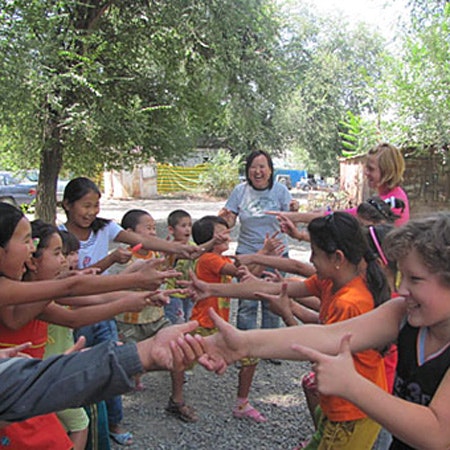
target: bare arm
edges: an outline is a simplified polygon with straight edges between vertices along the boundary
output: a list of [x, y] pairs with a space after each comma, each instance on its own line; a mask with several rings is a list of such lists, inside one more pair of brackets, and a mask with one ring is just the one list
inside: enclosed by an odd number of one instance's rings
[[274, 215], [282, 217], [286, 217], [295, 223], [308, 223], [317, 217], [321, 217], [325, 215], [325, 211], [307, 212], [287, 212], [271, 211], [267, 211], [266, 214]]
[[188, 259], [197, 257], [205, 251], [201, 248], [196, 246], [173, 241], [169, 241], [153, 236], [144, 238], [140, 235], [134, 232], [126, 230], [123, 230], [116, 236], [115, 241], [125, 243], [133, 246], [141, 243], [145, 249], [168, 253], [174, 253]]
[[156, 270], [150, 261], [141, 264], [138, 270], [132, 273], [106, 276], [88, 275], [77, 277], [71, 277], [55, 280], [25, 282], [9, 279], [4, 277], [0, 277], [0, 305], [7, 305], [27, 303], [64, 297], [96, 294], [113, 291], [139, 288], [152, 290], [158, 288], [161, 283], [167, 278], [177, 276], [178, 272], [171, 270], [161, 272]]
[[228, 224], [229, 228], [233, 228], [236, 223], [237, 218], [237, 214], [225, 208], [223, 208], [219, 211], [218, 216], [223, 218]]
[[0, 308], [0, 322], [7, 328], [11, 330], [19, 330], [29, 322], [37, 317], [47, 307], [49, 300], [37, 302], [31, 304], [27, 304], [7, 306]]
[[53, 303], [47, 306], [41, 315], [39, 315], [39, 319], [55, 324], [72, 328], [77, 328], [111, 318], [118, 314], [125, 312], [139, 312], [151, 303], [150, 297], [153, 292], [142, 291], [137, 292], [128, 292], [120, 298], [107, 304], [92, 305], [79, 308], [72, 310]]
[[391, 395], [380, 388], [356, 372], [351, 354], [352, 342], [353, 338], [347, 335], [341, 341], [338, 356], [329, 356], [303, 346], [295, 346], [302, 359], [308, 359], [314, 362], [319, 392], [326, 395], [337, 395], [350, 401], [398, 438], [414, 448], [426, 450], [435, 449], [448, 449], [450, 445], [450, 430], [448, 426], [450, 419], [450, 411], [448, 404], [450, 397], [450, 369], [446, 374], [428, 406], [419, 405]]
[[257, 264], [262, 265], [265, 267], [270, 267], [284, 272], [297, 274], [308, 277], [314, 274], [315, 272], [314, 266], [308, 263], [289, 258], [265, 255], [257, 253], [258, 254], [241, 255], [237, 255], [236, 259], [245, 265], [252, 264]]
[[273, 358], [297, 360], [308, 360], [308, 358], [300, 354], [292, 348], [293, 344], [302, 344], [329, 355], [335, 355], [339, 352], [341, 338], [346, 334], [351, 333], [353, 337], [351, 343], [351, 351], [354, 353], [373, 348], [382, 348], [396, 339], [405, 311], [404, 298], [397, 298], [389, 301], [369, 312], [347, 320], [328, 325], [306, 325], [270, 330], [266, 329], [242, 331], [238, 330], [228, 323], [222, 320], [212, 310], [210, 313], [219, 331], [213, 336], [205, 338], [208, 357], [202, 358], [201, 362], [209, 369], [223, 372], [228, 364], [244, 357], [257, 357], [265, 359]]

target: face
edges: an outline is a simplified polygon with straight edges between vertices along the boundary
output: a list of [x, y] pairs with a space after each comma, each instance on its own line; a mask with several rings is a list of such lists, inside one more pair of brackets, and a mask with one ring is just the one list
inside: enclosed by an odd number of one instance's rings
[[100, 197], [95, 191], [90, 191], [89, 193], [73, 203], [64, 205], [67, 212], [68, 222], [80, 228], [84, 228], [85, 229], [90, 228], [93, 222], [96, 218], [100, 210]]
[[425, 326], [436, 326], [443, 323], [449, 324], [450, 320], [450, 287], [445, 285], [437, 274], [432, 273], [422, 262], [421, 257], [414, 248], [411, 252], [402, 259], [398, 261], [398, 266], [402, 274], [400, 285], [398, 289], [398, 293], [405, 298], [407, 310], [407, 318], [409, 324], [416, 327]]
[[334, 266], [332, 259], [334, 256], [327, 253], [311, 242], [311, 252], [310, 261], [314, 266], [316, 270], [317, 275], [320, 279], [331, 278], [334, 273], [332, 269]]
[[254, 188], [259, 189], [266, 189], [269, 185], [270, 177], [272, 173], [269, 166], [267, 159], [264, 155], [259, 155], [253, 159], [248, 171], [248, 176]]
[[21, 280], [26, 270], [25, 264], [30, 261], [31, 256], [34, 249], [34, 245], [31, 236], [31, 227], [29, 222], [26, 218], [22, 218], [18, 223], [11, 238], [5, 248], [0, 248], [0, 273], [5, 277], [16, 280]]
[[156, 236], [156, 223], [154, 219], [149, 215], [142, 215], [139, 220], [137, 225], [136, 226], [134, 231], [141, 236], [146, 238], [149, 237]]
[[368, 155], [364, 171], [364, 174], [367, 180], [368, 184], [371, 189], [378, 189], [380, 184], [381, 175], [378, 163], [377, 156], [375, 155]]
[[169, 229], [175, 241], [186, 243], [189, 241], [191, 235], [192, 229], [192, 219], [189, 217], [182, 217], [179, 221], [174, 227], [170, 227]]
[[62, 240], [58, 233], [54, 233], [50, 238], [46, 247], [40, 250], [39, 256], [33, 259], [36, 267], [34, 272], [36, 280], [47, 280], [56, 278], [63, 270], [66, 265], [66, 259], [62, 251]]
[[66, 260], [67, 268], [70, 270], [74, 270], [78, 268], [79, 254], [79, 252], [77, 251], [73, 251], [66, 255]]
[[[216, 253], [220, 254], [228, 250], [229, 248], [230, 238], [228, 234], [223, 243], [214, 246], [213, 248], [213, 252]], [[215, 234], [219, 234], [224, 232], [229, 229], [224, 225], [222, 224], [215, 224], [214, 228], [214, 232]]]

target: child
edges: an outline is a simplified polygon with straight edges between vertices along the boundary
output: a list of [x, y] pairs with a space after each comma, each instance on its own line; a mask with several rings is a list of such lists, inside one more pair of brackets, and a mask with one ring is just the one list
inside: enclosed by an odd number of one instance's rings
[[[210, 252], [205, 253], [198, 259], [195, 271], [198, 279], [214, 283], [231, 283], [232, 277], [238, 276], [239, 271], [230, 258], [221, 254], [229, 249], [229, 241], [214, 246]], [[209, 296], [195, 303], [192, 312], [192, 320], [198, 321], [199, 327], [195, 332], [205, 336], [215, 333], [216, 329], [208, 313], [209, 308], [214, 309], [223, 319], [229, 321], [230, 300], [228, 296]], [[248, 418], [257, 422], [265, 422], [267, 419], [249, 403], [248, 398], [251, 382], [247, 383], [248, 379], [247, 375], [249, 366], [252, 370], [252, 378], [256, 364], [254, 360], [247, 360], [242, 362], [242, 366], [239, 373], [238, 397], [233, 412], [234, 417], [241, 418]], [[194, 223], [192, 231], [194, 240], [199, 246], [210, 240], [215, 233], [220, 233], [228, 229], [228, 224], [223, 218], [216, 216], [206, 216]]]
[[[62, 205], [67, 217], [67, 221], [61, 228], [73, 233], [80, 241], [79, 262], [79, 268], [83, 269], [87, 267], [96, 266], [103, 272], [120, 257], [120, 262], [127, 262], [131, 256], [130, 252], [122, 249], [117, 253], [108, 254], [109, 246], [112, 242], [120, 242], [131, 245], [142, 244], [144, 249], [176, 253], [189, 258], [200, 253], [197, 247], [170, 242], [151, 236], [144, 238], [131, 231], [127, 231], [114, 222], [97, 217], [100, 210], [100, 203], [101, 193], [96, 184], [88, 178], [80, 177], [70, 181], [65, 188]], [[118, 396], [107, 401], [109, 426], [111, 437], [123, 445], [132, 444], [132, 434], [121, 429], [120, 424], [123, 418], [122, 398]], [[85, 335], [87, 342], [87, 346], [92, 346], [104, 341], [118, 339], [117, 326], [114, 320], [107, 320], [76, 331], [75, 336]]]
[[[363, 314], [389, 298], [389, 292], [385, 277], [368, 248], [367, 243], [357, 219], [347, 213], [337, 212], [328, 216], [314, 219], [308, 226], [312, 248], [311, 261], [316, 269], [316, 274], [302, 282], [293, 281], [284, 285], [288, 295], [297, 298], [315, 296], [321, 299], [320, 309], [315, 319], [316, 323], [330, 324]], [[323, 434], [320, 438], [323, 444], [330, 435], [336, 435], [345, 430], [344, 434], [351, 438], [353, 448], [371, 448], [376, 439], [380, 429], [378, 424], [366, 417], [364, 413], [352, 404], [336, 397], [321, 397], [320, 402], [323, 413]], [[256, 281], [250, 281], [243, 283], [230, 285], [204, 284], [197, 286], [197, 293], [202, 297], [208, 295], [225, 295], [256, 299], [257, 298], [270, 299], [272, 294], [279, 294], [281, 289], [280, 283], [267, 283]], [[383, 389], [387, 389], [382, 355], [376, 350], [368, 350], [354, 355], [354, 363], [360, 373]], [[366, 262], [366, 273], [362, 274], [361, 263], [364, 258]], [[338, 442], [332, 441], [330, 448], [337, 448]], [[293, 315], [289, 311], [290, 317], [283, 317], [288, 323]]]
[[359, 204], [356, 211], [357, 216], [362, 225], [373, 225], [381, 223], [388, 223], [393, 224], [396, 220], [400, 218], [400, 215], [394, 213], [392, 207], [403, 212], [405, 205], [403, 201], [392, 197], [386, 200], [386, 201], [377, 196], [368, 199]]
[[[125, 342], [138, 342], [153, 336], [161, 329], [171, 325], [169, 321], [164, 317], [164, 308], [155, 306], [150, 306], [137, 313], [126, 312], [117, 317], [120, 339]], [[166, 410], [173, 415], [186, 422], [196, 422], [198, 418], [194, 409], [185, 403], [183, 397], [184, 372], [171, 372], [172, 384], [172, 393]], [[126, 230], [130, 230], [145, 238], [156, 235], [155, 221], [149, 213], [143, 210], [134, 209], [127, 212], [122, 219], [121, 225]], [[134, 258], [143, 260], [158, 257], [154, 252], [142, 249], [132, 251]], [[144, 387], [139, 376], [136, 379], [136, 390], [143, 390]], [[176, 290], [171, 291], [173, 296]]]
[[[206, 340], [211, 358], [201, 358], [202, 363], [221, 372], [226, 365], [245, 356], [270, 357], [274, 355], [287, 359], [308, 360], [313, 361], [320, 392], [326, 395], [337, 395], [350, 401], [391, 432], [395, 437], [390, 449], [415, 449], [448, 448], [450, 444], [450, 412], [448, 405], [450, 398], [450, 380], [448, 370], [450, 366], [450, 253], [450, 215], [443, 214], [420, 220], [414, 220], [390, 232], [385, 241], [384, 250], [388, 258], [396, 260], [402, 275], [398, 292], [403, 298], [392, 299], [373, 311], [353, 319], [325, 327], [312, 326], [292, 327], [275, 332], [240, 332], [214, 315], [214, 322], [221, 332]], [[393, 396], [361, 377], [354, 369], [350, 354], [370, 348], [382, 348], [396, 339], [398, 343], [399, 359]]]
[[[93, 320], [102, 319], [111, 315], [114, 310], [119, 311], [144, 307], [147, 303], [147, 299], [129, 295], [128, 298], [124, 298], [108, 304], [88, 307], [78, 311], [71, 311], [47, 301], [35, 302], [34, 304], [2, 307], [0, 311], [0, 347], [8, 347], [29, 340], [32, 344], [25, 352], [37, 358], [42, 358], [47, 340], [47, 321], [67, 326], [83, 325]], [[62, 253], [62, 243], [58, 230], [53, 226], [36, 220], [32, 225], [32, 231], [31, 236], [37, 241], [37, 247], [31, 259], [26, 259], [27, 270], [26, 278], [33, 281], [53, 279], [60, 274], [64, 261]], [[17, 424], [11, 427], [6, 427], [3, 431], [3, 437], [9, 439], [16, 448], [24, 448], [33, 444], [28, 435], [36, 433], [38, 439], [47, 439], [40, 442], [41, 447], [63, 445], [57, 448], [66, 448], [66, 443], [57, 444], [53, 441], [49, 441], [45, 433], [50, 433], [52, 440], [61, 434], [54, 425], [41, 423], [38, 428], [43, 428], [43, 434], [36, 430], [36, 422], [40, 419], [31, 419], [31, 421]], [[75, 441], [70, 444], [70, 449], [74, 444], [78, 450], [84, 448], [87, 422], [85, 418], [78, 423], [79, 428], [75, 434]]]
[[[171, 212], [168, 217], [168, 229], [169, 233], [172, 237], [174, 242], [190, 245], [195, 245], [191, 240], [192, 224], [192, 219], [189, 213], [180, 209]], [[193, 306], [192, 300], [185, 294], [173, 294], [170, 299], [170, 303], [164, 307], [165, 314], [167, 319], [174, 324], [187, 322], [190, 319]], [[174, 256], [169, 256], [169, 266], [180, 272], [184, 274], [182, 278], [188, 280], [190, 271], [194, 269], [194, 262], [187, 260], [179, 259]], [[169, 279], [166, 283], [166, 289], [176, 288], [178, 279]]]
[[[369, 150], [367, 154], [364, 172], [369, 188], [376, 191], [380, 199], [388, 202], [394, 214], [399, 217], [395, 220], [396, 227], [405, 224], [410, 218], [409, 203], [407, 195], [400, 185], [403, 181], [403, 176], [405, 168], [405, 162], [401, 151], [393, 145], [386, 143], [380, 143]], [[281, 217], [286, 217], [295, 222], [309, 222], [314, 218], [328, 214], [328, 211], [310, 212], [282, 212], [270, 211], [267, 213]], [[351, 208], [344, 211], [353, 215], [357, 214], [357, 208]]]

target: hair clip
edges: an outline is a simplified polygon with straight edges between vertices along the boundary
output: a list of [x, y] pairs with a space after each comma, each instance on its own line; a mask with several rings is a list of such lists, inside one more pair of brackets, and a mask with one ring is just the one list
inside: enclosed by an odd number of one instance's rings
[[380, 257], [383, 263], [383, 264], [388, 265], [388, 261], [377, 238], [375, 230], [373, 226], [370, 226], [369, 229], [370, 235]]

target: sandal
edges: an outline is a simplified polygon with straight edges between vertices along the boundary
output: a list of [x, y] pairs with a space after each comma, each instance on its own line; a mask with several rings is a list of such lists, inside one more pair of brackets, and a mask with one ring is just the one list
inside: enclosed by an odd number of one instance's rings
[[237, 407], [233, 409], [233, 416], [237, 418], [247, 418], [254, 421], [258, 423], [262, 423], [267, 422], [268, 419], [252, 406], [248, 403], [246, 403], [241, 407]]
[[173, 415], [177, 418], [185, 422], [193, 423], [198, 421], [198, 417], [194, 408], [185, 404], [184, 402], [178, 403], [174, 402], [170, 396], [169, 402], [165, 410], [169, 413]]
[[109, 432], [109, 435], [112, 440], [118, 444], [124, 446], [129, 446], [133, 444], [133, 436], [131, 432], [117, 433]]

